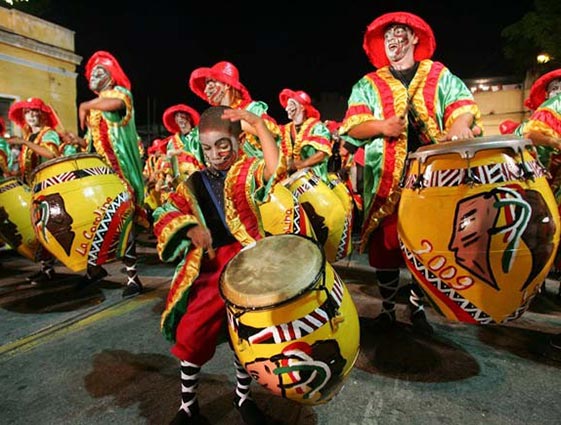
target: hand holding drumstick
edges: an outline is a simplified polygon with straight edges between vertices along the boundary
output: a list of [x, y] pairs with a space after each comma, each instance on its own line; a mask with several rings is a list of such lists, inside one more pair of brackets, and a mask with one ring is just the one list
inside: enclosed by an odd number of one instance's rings
[[196, 225], [187, 230], [187, 235], [191, 240], [195, 247], [203, 249], [208, 255], [211, 260], [215, 257], [215, 252], [212, 246], [212, 238], [209, 229], [204, 226], [200, 225]]

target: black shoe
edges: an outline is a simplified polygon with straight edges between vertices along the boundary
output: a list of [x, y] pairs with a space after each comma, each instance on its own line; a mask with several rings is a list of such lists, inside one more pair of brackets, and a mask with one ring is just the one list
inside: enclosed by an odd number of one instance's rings
[[128, 283], [124, 290], [123, 289], [122, 296], [123, 298], [128, 297], [135, 296], [143, 292], [143, 286], [138, 278], [133, 282], [129, 283]]
[[44, 271], [42, 270], [26, 278], [30, 283], [31, 285], [35, 286], [39, 286], [45, 283], [53, 282], [55, 278], [55, 274], [54, 269], [47, 269]]
[[434, 332], [432, 325], [427, 321], [426, 315], [424, 311], [421, 310], [414, 313], [412, 313], [410, 318], [412, 325], [413, 332], [420, 335], [428, 337], [432, 336]]
[[80, 282], [77, 284], [76, 289], [81, 290], [93, 284], [102, 280], [109, 274], [102, 266], [96, 266], [90, 269], [89, 269], [87, 274], [81, 278]]
[[192, 405], [191, 409], [191, 414], [187, 413], [185, 410], [181, 409], [177, 412], [175, 416], [169, 425], [193, 425], [198, 424], [203, 422], [200, 421], [201, 417], [198, 402], [196, 402]]
[[267, 425], [267, 420], [265, 414], [259, 409], [254, 401], [250, 399], [246, 399], [239, 407], [237, 400], [234, 400], [233, 404], [239, 412], [243, 420], [246, 425]]
[[381, 330], [387, 330], [395, 324], [396, 319], [395, 315], [395, 311], [384, 311], [379, 314], [375, 319], [374, 317], [373, 323], [376, 329]]

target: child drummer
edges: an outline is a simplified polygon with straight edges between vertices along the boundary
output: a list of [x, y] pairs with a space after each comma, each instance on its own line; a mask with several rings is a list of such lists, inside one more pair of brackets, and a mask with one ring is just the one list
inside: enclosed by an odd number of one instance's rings
[[[163, 335], [173, 342], [172, 352], [181, 362], [181, 406], [171, 424], [192, 424], [200, 417], [197, 395], [198, 378], [202, 366], [212, 358], [221, 334], [225, 329], [226, 310], [224, 302], [219, 293], [219, 280], [222, 270], [241, 249], [264, 236], [257, 213], [257, 204], [265, 201], [272, 187], [286, 176], [286, 162], [281, 157], [273, 136], [262, 118], [246, 110], [214, 105], [202, 113], [199, 125], [200, 139], [207, 167], [192, 174], [186, 182], [180, 184], [164, 205], [156, 209], [154, 231], [158, 239], [158, 254], [163, 261], [172, 261], [181, 256], [182, 260], [177, 267], [168, 296], [161, 322]], [[235, 357], [236, 385], [234, 404], [246, 424], [263, 424], [266, 418], [252, 399], [249, 386], [251, 378]], [[241, 155], [240, 147], [247, 133], [252, 128], [261, 142], [263, 159]]]

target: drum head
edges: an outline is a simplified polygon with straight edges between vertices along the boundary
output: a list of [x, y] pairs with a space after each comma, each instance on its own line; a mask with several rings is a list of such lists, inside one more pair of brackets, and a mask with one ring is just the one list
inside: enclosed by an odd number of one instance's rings
[[239, 308], [254, 309], [272, 307], [294, 299], [316, 284], [322, 273], [324, 266], [324, 258], [323, 253], [316, 243], [309, 239], [301, 236], [287, 234], [269, 236], [244, 249], [237, 254], [226, 267], [222, 274], [220, 284], [220, 292], [225, 301]]
[[462, 158], [466, 158], [470, 159], [474, 157], [476, 153], [482, 150], [495, 149], [512, 149], [513, 153], [532, 145], [532, 141], [513, 135], [499, 135], [495, 136], [489, 136], [473, 138], [427, 145], [420, 147], [414, 152], [409, 153], [408, 159], [416, 159], [423, 163], [430, 157], [437, 155], [442, 155], [452, 153], [456, 153]]

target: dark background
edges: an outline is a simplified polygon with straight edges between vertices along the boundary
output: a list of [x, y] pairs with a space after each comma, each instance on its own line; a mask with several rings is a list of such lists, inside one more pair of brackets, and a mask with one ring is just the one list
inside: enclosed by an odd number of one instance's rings
[[[189, 91], [188, 82], [190, 72], [199, 67], [209, 67], [220, 60], [227, 60], [238, 66], [241, 80], [255, 100], [265, 101], [269, 106], [269, 113], [282, 123], [286, 122], [286, 115], [278, 103], [278, 93], [284, 88], [306, 90], [315, 102], [326, 95], [334, 96], [345, 103], [353, 84], [365, 74], [373, 70], [362, 48], [363, 35], [368, 24], [382, 13], [401, 10], [415, 13], [427, 21], [435, 33], [437, 48], [433, 59], [442, 62], [463, 79], [512, 75], [512, 69], [503, 57], [501, 31], [533, 8], [533, 0], [456, 1], [334, 1], [335, 6], [326, 1], [264, 2], [250, 4], [246, 2], [186, 1], [95, 1], [57, 0], [55, 9], [41, 16], [76, 32], [76, 53], [84, 58], [78, 69], [78, 103], [93, 97], [83, 76], [85, 62], [97, 50], [106, 50], [115, 55], [132, 82], [138, 123], [160, 122], [164, 109], [176, 103], [185, 103], [201, 111], [208, 105]], [[319, 106], [323, 119], [339, 119], [343, 117], [327, 116]]]

